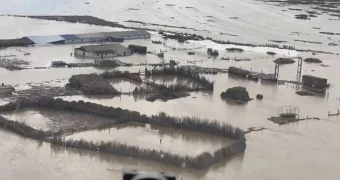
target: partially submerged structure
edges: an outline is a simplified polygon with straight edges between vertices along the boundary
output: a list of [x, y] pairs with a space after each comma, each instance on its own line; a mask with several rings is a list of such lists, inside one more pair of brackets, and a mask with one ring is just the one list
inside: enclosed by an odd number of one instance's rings
[[278, 115], [279, 115], [284, 118], [294, 118], [300, 114], [300, 109], [298, 107], [292, 106], [279, 106], [278, 109]]
[[249, 98], [249, 93], [247, 91], [245, 87], [237, 86], [239, 87], [235, 87], [229, 88], [224, 92], [222, 92], [220, 96], [221, 96], [222, 99], [233, 100], [240, 104], [243, 104], [251, 100], [250, 96]]
[[68, 64], [63, 61], [52, 61], [51, 64], [52, 67], [64, 67]]
[[0, 40], [0, 47], [16, 46], [24, 46], [33, 45], [34, 43], [33, 41], [26, 37], [21, 37], [23, 38], [13, 39], [6, 39]]
[[250, 76], [251, 72], [247, 70], [239, 68], [234, 66], [230, 66], [228, 70], [229, 74], [230, 74], [244, 78], [247, 78], [248, 76], [249, 74]]
[[127, 47], [133, 52], [142, 54], [146, 54], [147, 52], [147, 47], [146, 46], [134, 45], [132, 44]]
[[69, 83], [65, 86], [68, 88], [72, 88], [81, 90], [85, 95], [115, 95], [120, 93], [106, 81], [100, 76], [96, 74], [82, 74], [80, 75], [76, 75], [72, 76], [69, 80]]
[[38, 44], [38, 45], [53, 44], [62, 44], [85, 43], [108, 42], [123, 42], [124, 40], [139, 39], [146, 39], [151, 38], [151, 34], [144, 30], [138, 30], [136, 31], [124, 31], [102, 32], [95, 33], [73, 34], [54, 35], [44, 36], [31, 36], [23, 37], [18, 39], [14, 39], [0, 40], [0, 46], [6, 47], [11, 46], [22, 46]]
[[120, 56], [124, 56], [131, 55], [131, 51], [122, 45], [118, 43], [116, 44], [112, 44], [94, 45], [82, 46], [78, 48], [75, 48], [74, 53], [77, 56], [82, 57], [99, 58], [103, 58]]
[[10, 94], [15, 91], [14, 87], [10, 85], [4, 85], [4, 84], [3, 82], [0, 86], [0, 95], [3, 94]]
[[279, 57], [281, 58], [278, 58], [272, 62], [279, 64], [291, 64], [296, 63], [294, 62], [296, 61], [291, 58], [285, 58]]
[[101, 58], [96, 58], [94, 61], [95, 66], [106, 67], [110, 67], [125, 66], [130, 66], [133, 64], [129, 63], [125, 63], [117, 59], [113, 59]]
[[329, 86], [328, 82], [327, 84], [327, 79], [325, 78], [318, 77], [310, 75], [303, 75], [302, 78], [303, 85], [305, 85], [317, 88], [325, 88]]

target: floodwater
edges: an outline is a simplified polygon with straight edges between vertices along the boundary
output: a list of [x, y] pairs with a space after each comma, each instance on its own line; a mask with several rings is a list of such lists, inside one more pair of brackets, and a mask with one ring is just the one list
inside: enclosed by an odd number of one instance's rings
[[205, 152], [209, 152], [212, 153], [218, 149], [226, 146], [233, 141], [232, 140], [219, 137], [211, 135], [207, 135], [203, 133], [198, 133], [179, 130], [164, 127], [156, 126], [151, 125], [151, 128], [143, 125], [145, 124], [129, 123], [130, 124], [116, 126], [108, 129], [100, 130], [87, 131], [73, 134], [65, 137], [67, 139], [78, 140], [83, 139], [87, 141], [100, 142], [113, 142], [117, 141], [117, 142], [131, 146], [137, 146], [143, 149], [154, 149], [158, 151], [167, 152], [174, 154], [178, 154], [184, 156], [190, 156], [194, 157]]
[[157, 75], [155, 76], [147, 77], [148, 80], [158, 84], [165, 85], [181, 85], [192, 88], [196, 88], [201, 87], [199, 84], [192, 80], [186, 79], [187, 78], [183, 78], [176, 76], [170, 75], [162, 76], [164, 75], [159, 76]]
[[[339, 109], [340, 101], [339, 72], [339, 56], [320, 54], [313, 56], [319, 58], [331, 67], [323, 67], [317, 64], [303, 63], [303, 73], [328, 78], [331, 86], [324, 96], [304, 97], [295, 94], [296, 88], [289, 84], [278, 86], [257, 83], [225, 75], [206, 76], [215, 81], [214, 92], [191, 93], [191, 96], [166, 102], [157, 101], [153, 103], [142, 100], [136, 101], [130, 96], [123, 96], [119, 98], [101, 98], [78, 96], [63, 98], [67, 100], [81, 100], [95, 102], [106, 105], [134, 110], [147, 114], [153, 114], [163, 111], [174, 116], [196, 116], [219, 120], [246, 129], [253, 126], [269, 128], [266, 130], [247, 134], [247, 148], [244, 153], [204, 171], [196, 171], [138, 159], [52, 146], [15, 135], [4, 130], [0, 130], [0, 171], [4, 179], [108, 179], [120, 179], [123, 169], [133, 169], [169, 172], [185, 179], [225, 180], [238, 179], [242, 180], [253, 179], [307, 179], [311, 180], [328, 179], [336, 179], [340, 177], [339, 138], [340, 119], [337, 117], [327, 118], [328, 112], [334, 113]], [[233, 0], [223, 1], [213, 0], [209, 1], [197, 0], [177, 1], [163, 0], [123, 1], [90, 0], [88, 5], [81, 1], [31, 0], [33, 1], [4, 1], [0, 7], [0, 14], [68, 14], [91, 15], [137, 27], [143, 25], [123, 22], [127, 20], [136, 20], [162, 24], [194, 28], [198, 31], [175, 28], [146, 25], [145, 27], [183, 32], [191, 32], [223, 40], [258, 44], [273, 43], [268, 40], [281, 40], [297, 48], [321, 50], [339, 53], [339, 46], [327, 46], [330, 42], [340, 44], [339, 36], [332, 36], [318, 33], [322, 31], [333, 32], [340, 28], [340, 21], [329, 20], [336, 18], [323, 14], [309, 20], [296, 20], [293, 15], [305, 13], [288, 10], [288, 6], [278, 6], [259, 1], [247, 0], [239, 1]], [[251, 58], [251, 62], [221, 61], [202, 55], [209, 47], [222, 50], [230, 46], [216, 44], [206, 41], [180, 45], [170, 41], [167, 45], [186, 48], [206, 46], [196, 50], [197, 54], [193, 56], [187, 55], [187, 51], [172, 51], [162, 45], [154, 45], [148, 40], [134, 40], [123, 43], [147, 45], [153, 53], [166, 49], [165, 62], [173, 59], [178, 60], [182, 65], [191, 64], [187, 61], [199, 61], [195, 65], [210, 67], [227, 68], [232, 65], [255, 71], [272, 72], [274, 68], [273, 59], [284, 56], [293, 56], [312, 57], [311, 53], [277, 50], [261, 48], [246, 49], [245, 53], [230, 53], [222, 51], [220, 55], [224, 57]], [[1, 38], [12, 38], [30, 35], [49, 35], [71, 33], [79, 33], [118, 30], [112, 28], [10, 17], [1, 17]], [[94, 68], [40, 69], [17, 71], [10, 71], [0, 68], [0, 83], [23, 86], [27, 83], [60, 80], [64, 82], [74, 74], [102, 72], [104, 70]], [[49, 66], [52, 60], [62, 60], [68, 62], [81, 62], [85, 61], [69, 56], [74, 46], [44, 46], [20, 48], [32, 54], [26, 57], [14, 48], [0, 49], [0, 55], [14, 54], [30, 62], [32, 67], [41, 66]], [[268, 121], [268, 117], [277, 115], [277, 108], [284, 105], [292, 105], [300, 108], [300, 116], [316, 116], [322, 119], [306, 121], [280, 126]], [[262, 101], [254, 100], [245, 105], [234, 105], [220, 99], [220, 93], [233, 86], [245, 86], [253, 98], [259, 93], [265, 95]], [[164, 61], [153, 54], [124, 57], [123, 61], [130, 63], [154, 63]], [[280, 66], [279, 79], [296, 80], [297, 63]], [[143, 71], [145, 67], [121, 67], [116, 69], [134, 72]], [[321, 42], [321, 44], [310, 44], [294, 40], [305, 40]], [[273, 57], [265, 54], [269, 50], [280, 54]], [[297, 7], [307, 11], [311, 6], [302, 5]], [[160, 39], [156, 33], [151, 39]], [[238, 36], [221, 35], [220, 32]], [[165, 4], [176, 4], [169, 7]], [[130, 7], [138, 10], [128, 10]], [[4, 103], [1, 97], [0, 104]]]
[[108, 80], [111, 85], [118, 90], [118, 91], [127, 93], [129, 92], [133, 92], [133, 90], [137, 87], [139, 87], [144, 84], [140, 83], [139, 83], [135, 81], [131, 80], [127, 78], [119, 78], [117, 79], [110, 79]]
[[32, 109], [25, 109], [17, 110], [12, 112], [0, 113], [5, 117], [12, 120], [25, 123], [33, 128], [48, 131], [50, 130], [55, 132], [61, 130], [65, 131], [78, 130], [76, 131], [92, 128], [107, 126], [110, 122], [114, 122], [114, 119], [107, 118], [86, 114], [58, 110], [40, 109], [34, 108]]

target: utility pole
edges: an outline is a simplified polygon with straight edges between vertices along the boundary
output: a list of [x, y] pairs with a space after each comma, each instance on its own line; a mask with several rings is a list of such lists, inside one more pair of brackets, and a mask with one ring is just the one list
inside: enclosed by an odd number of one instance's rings
[[298, 57], [298, 61], [297, 74], [297, 81], [300, 82], [302, 71], [302, 58], [300, 57]]
[[279, 63], [277, 62], [275, 62], [275, 68], [274, 75], [276, 82], [278, 80], [279, 72]]

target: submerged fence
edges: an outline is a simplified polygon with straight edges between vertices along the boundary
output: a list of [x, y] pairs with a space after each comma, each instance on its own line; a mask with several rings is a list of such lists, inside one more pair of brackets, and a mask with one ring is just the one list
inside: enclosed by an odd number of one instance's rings
[[55, 144], [70, 147], [80, 148], [90, 150], [148, 159], [179, 166], [194, 168], [205, 168], [215, 163], [231, 157], [233, 155], [243, 151], [246, 147], [244, 132], [240, 129], [228, 124], [195, 117], [184, 117], [182, 118], [169, 116], [164, 113], [160, 113], [157, 115], [148, 116], [140, 114], [139, 112], [126, 110], [119, 108], [105, 106], [98, 104], [80, 101], [76, 102], [74, 101], [70, 102], [60, 99], [56, 99], [48, 97], [33, 98], [35, 99], [25, 98], [20, 99], [15, 103], [11, 103], [0, 107], [0, 111], [10, 111], [25, 108], [36, 108], [59, 109], [70, 111], [74, 111], [113, 118], [120, 123], [134, 121], [142, 123], [146, 123], [199, 132], [212, 134], [223, 137], [233, 139], [233, 143], [217, 150], [213, 153], [203, 153], [197, 156], [183, 156], [151, 149], [143, 149], [136, 146], [131, 146], [117, 142], [90, 142], [82, 140], [66, 140], [57, 134], [52, 134], [52, 132], [39, 130], [34, 129], [26, 124], [13, 121], [4, 118], [0, 115], [0, 125], [4, 126], [13, 131], [24, 136], [46, 141]]

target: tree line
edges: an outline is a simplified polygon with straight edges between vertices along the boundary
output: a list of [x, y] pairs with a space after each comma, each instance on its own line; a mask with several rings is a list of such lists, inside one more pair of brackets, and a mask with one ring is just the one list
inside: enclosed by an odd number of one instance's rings
[[206, 89], [209, 90], [213, 90], [214, 84], [215, 83], [208, 80], [208, 79], [196, 72], [191, 71], [186, 68], [182, 67], [165, 67], [160, 69], [156, 68], [155, 68], [150, 71], [146, 69], [145, 70], [145, 74], [146, 76], [165, 75], [173, 75], [178, 76], [192, 80], [201, 85]]

